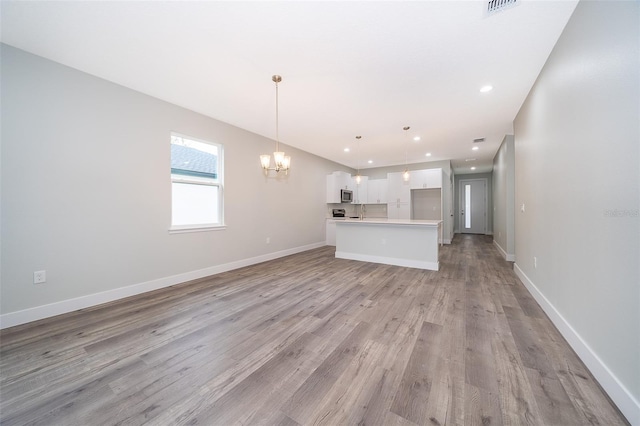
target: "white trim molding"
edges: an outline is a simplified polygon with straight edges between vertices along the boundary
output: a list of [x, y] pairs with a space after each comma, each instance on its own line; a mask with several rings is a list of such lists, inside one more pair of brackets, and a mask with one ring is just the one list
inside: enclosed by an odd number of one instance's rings
[[507, 261], [515, 262], [515, 254], [509, 254], [500, 246], [498, 242], [494, 239], [493, 242], [494, 245], [498, 250], [502, 256]]
[[418, 260], [396, 258], [379, 256], [365, 254], [336, 251], [335, 256], [337, 258], [360, 261], [407, 267], [414, 268], [438, 271], [439, 267], [439, 262], [422, 261]]
[[589, 346], [569, 323], [527, 276], [516, 262], [513, 269], [528, 290], [545, 312], [559, 331], [609, 396], [632, 425], [640, 425], [640, 403], [624, 385], [618, 379], [607, 366]]
[[0, 329], [11, 327], [83, 309], [170, 286], [240, 268], [301, 252], [325, 246], [325, 241], [293, 248], [228, 263], [157, 279], [128, 286], [66, 300], [23, 310], [0, 315]]

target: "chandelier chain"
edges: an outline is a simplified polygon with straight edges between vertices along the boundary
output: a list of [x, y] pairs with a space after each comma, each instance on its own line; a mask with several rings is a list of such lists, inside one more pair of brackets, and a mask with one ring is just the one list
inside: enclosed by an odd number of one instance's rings
[[406, 137], [405, 138], [405, 167], [409, 166], [408, 165], [408, 147], [409, 143], [408, 134], [408, 130], [411, 128], [408, 126], [406, 126], [402, 128], [405, 132]]
[[271, 156], [267, 154], [260, 155], [261, 164], [265, 174], [267, 176], [269, 171], [272, 170], [278, 173], [283, 170], [287, 175], [290, 168], [291, 161], [291, 157], [285, 154], [285, 152], [280, 151], [279, 144], [279, 87], [278, 83], [282, 81], [282, 77], [279, 75], [273, 75], [272, 80], [275, 84], [275, 118], [276, 122], [275, 135], [276, 142], [275, 147], [275, 152], [273, 152], [273, 157], [275, 161], [275, 167], [270, 167], [271, 160]]
[[278, 82], [279, 81], [275, 80], [276, 96], [276, 151], [279, 151], [279, 109]]

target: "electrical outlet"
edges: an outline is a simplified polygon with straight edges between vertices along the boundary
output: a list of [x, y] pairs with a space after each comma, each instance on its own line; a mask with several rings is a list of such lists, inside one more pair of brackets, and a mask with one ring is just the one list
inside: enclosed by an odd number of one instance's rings
[[534, 268], [537, 268], [537, 257], [534, 257]]
[[266, 240], [266, 244], [270, 244], [270, 237], [267, 237]]
[[44, 270], [40, 270], [42, 271], [35, 271], [33, 274], [33, 283], [36, 284], [45, 283], [46, 281], [46, 271]]

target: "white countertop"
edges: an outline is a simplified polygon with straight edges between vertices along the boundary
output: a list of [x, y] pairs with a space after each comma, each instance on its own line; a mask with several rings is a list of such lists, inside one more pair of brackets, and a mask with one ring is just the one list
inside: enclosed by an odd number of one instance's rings
[[351, 224], [357, 224], [370, 225], [374, 224], [383, 225], [398, 225], [421, 226], [425, 226], [436, 227], [443, 222], [440, 220], [420, 220], [398, 219], [376, 218], [366, 218], [362, 220], [358, 219], [345, 218], [335, 222], [338, 224], [346, 223]]

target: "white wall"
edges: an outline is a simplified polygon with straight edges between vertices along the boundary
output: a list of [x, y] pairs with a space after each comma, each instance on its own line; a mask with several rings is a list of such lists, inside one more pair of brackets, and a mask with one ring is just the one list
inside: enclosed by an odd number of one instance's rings
[[[575, 11], [515, 120], [515, 240], [516, 270], [576, 351], [632, 424], [640, 424], [640, 238], [640, 129], [639, 125], [640, 109], [640, 33], [639, 28], [640, 2], [608, 1], [580, 1]], [[518, 208], [525, 203], [525, 213]], [[539, 265], [534, 268], [534, 256]]]
[[[292, 172], [284, 179], [264, 178], [258, 154], [274, 151], [274, 141], [5, 45], [1, 45], [2, 130], [1, 162], [2, 241], [0, 307], [3, 327], [114, 298], [208, 274], [234, 266], [324, 244], [324, 230], [326, 210], [325, 175], [344, 167], [285, 145], [286, 152], [292, 156]], [[226, 230], [194, 233], [168, 234], [171, 210], [170, 159], [170, 135], [172, 131], [225, 145], [225, 206]], [[33, 285], [33, 270], [47, 271], [47, 284]]]
[[[369, 176], [370, 179], [382, 179], [387, 178], [387, 173], [403, 172], [405, 169], [405, 165], [397, 165], [395, 166], [390, 166], [361, 169], [361, 174], [364, 176]], [[439, 168], [443, 169], [444, 173], [451, 174], [451, 166], [450, 161], [446, 160], [442, 161], [436, 161], [408, 164], [406, 167], [409, 171], [416, 170], [421, 170]]]
[[504, 139], [493, 160], [493, 177], [492, 181], [493, 207], [493, 230], [494, 244], [497, 245], [500, 251], [507, 261], [515, 261], [515, 232], [514, 228], [515, 196], [515, 163], [514, 140], [513, 135], [505, 135]]

